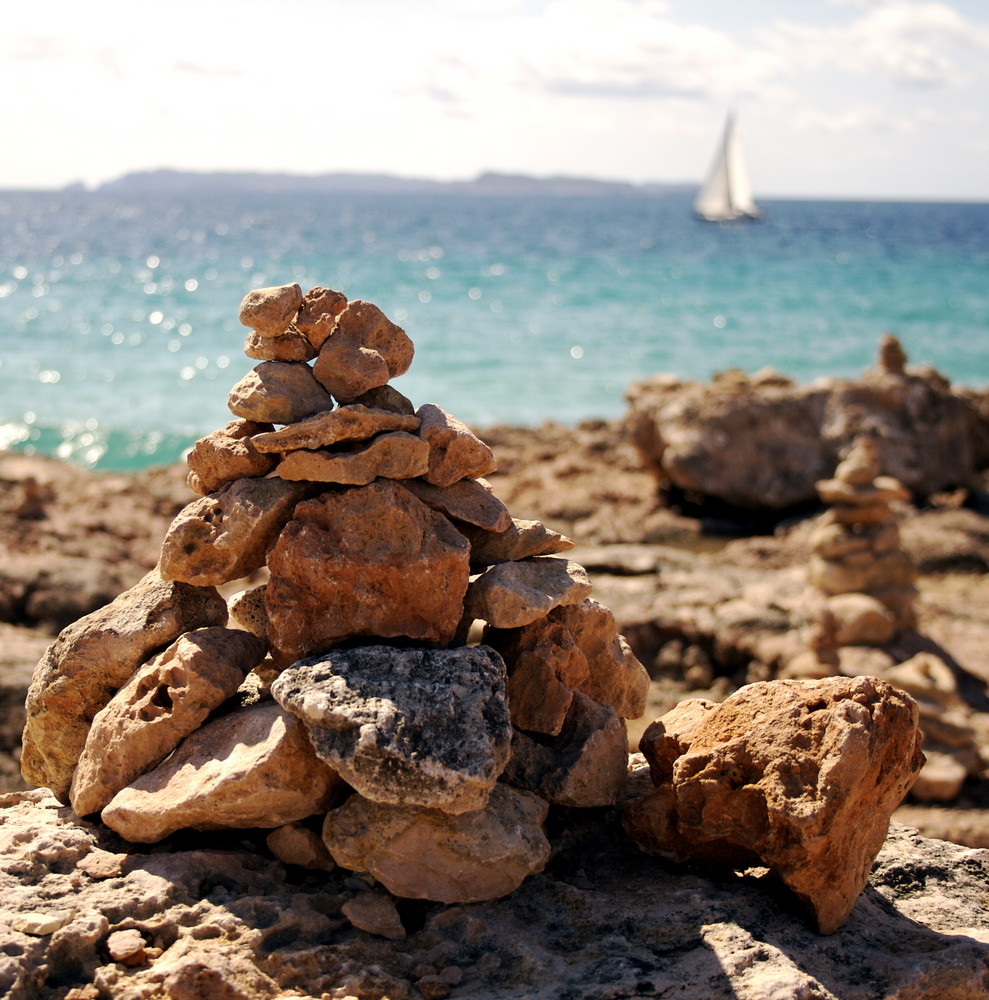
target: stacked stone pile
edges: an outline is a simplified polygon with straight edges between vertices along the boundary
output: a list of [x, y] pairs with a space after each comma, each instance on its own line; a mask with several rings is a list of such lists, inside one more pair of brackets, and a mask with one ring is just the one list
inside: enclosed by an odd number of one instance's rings
[[[129, 841], [155, 842], [179, 830], [271, 828], [270, 847], [286, 862], [369, 873], [397, 895], [452, 902], [504, 896], [546, 863], [550, 850], [542, 825], [551, 804], [591, 808], [614, 803], [626, 778], [627, 744], [624, 721], [642, 714], [649, 678], [617, 631], [613, 615], [593, 600], [584, 568], [560, 556], [572, 542], [537, 522], [514, 519], [482, 477], [494, 471], [492, 451], [463, 424], [433, 403], [416, 407], [387, 383], [410, 367], [414, 345], [376, 306], [328, 289], [289, 285], [252, 291], [241, 306], [248, 356], [261, 362], [231, 390], [227, 401], [235, 420], [198, 442], [189, 454], [189, 486], [200, 495], [177, 515], [165, 536], [157, 569], [113, 602], [63, 630], [38, 665], [28, 697], [21, 769], [28, 780], [48, 787], [81, 816], [95, 815]], [[224, 600], [218, 590], [259, 575], [265, 581]]]

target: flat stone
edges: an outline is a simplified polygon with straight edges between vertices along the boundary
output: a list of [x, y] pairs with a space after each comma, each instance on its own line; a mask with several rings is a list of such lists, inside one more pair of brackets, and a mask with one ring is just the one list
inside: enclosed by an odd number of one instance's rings
[[383, 385], [407, 370], [413, 358], [414, 348], [412, 342], [401, 328], [387, 319], [377, 306], [361, 300], [352, 300], [340, 314], [330, 336], [323, 342], [314, 366], [315, 377], [333, 397], [342, 403], [349, 403], [369, 390]]
[[306, 362], [316, 357], [319, 351], [295, 327], [291, 327], [284, 333], [277, 336], [264, 336], [254, 331], [250, 331], [245, 338], [244, 352], [247, 357], [258, 360], [267, 361]]
[[251, 437], [273, 429], [271, 424], [237, 419], [197, 441], [187, 456], [190, 471], [187, 482], [192, 490], [201, 495], [212, 493], [228, 483], [241, 478], [264, 477], [273, 470], [277, 460], [272, 456], [260, 454], [254, 445]]
[[260, 452], [286, 452], [301, 449], [313, 450], [330, 446], [345, 441], [366, 441], [383, 432], [392, 431], [414, 432], [418, 429], [420, 422], [418, 417], [357, 404], [348, 404], [329, 411], [318, 413], [275, 431], [260, 434], [252, 440], [254, 447]]
[[618, 633], [614, 614], [607, 608], [591, 598], [577, 603], [563, 603], [550, 613], [550, 619], [561, 624], [568, 630], [576, 645], [585, 655], [588, 665], [587, 680], [576, 681], [576, 686], [595, 701], [612, 706], [621, 718], [637, 719], [644, 713], [650, 682], [649, 674], [637, 659], [623, 636]]
[[444, 646], [450, 642], [460, 624], [469, 571], [469, 545], [445, 517], [433, 511], [394, 481], [380, 480], [367, 486], [330, 492], [299, 505], [267, 557], [271, 577], [267, 588], [268, 638], [284, 663], [327, 650], [343, 640], [358, 637], [403, 637]]
[[307, 491], [304, 485], [288, 482], [279, 478], [239, 479], [219, 491], [189, 503], [174, 519], [162, 544], [159, 565], [162, 578], [201, 586], [214, 586], [247, 576], [263, 565], [267, 551], [291, 516], [295, 506]]
[[258, 365], [233, 387], [228, 396], [228, 408], [237, 416], [254, 421], [287, 424], [298, 421], [314, 413], [332, 409], [333, 399], [316, 379], [310, 366], [301, 362], [265, 361]]
[[312, 344], [315, 348], [319, 349], [335, 328], [338, 318], [347, 306], [347, 298], [342, 292], [318, 286], [311, 289], [305, 294], [295, 322], [296, 327]]
[[285, 333], [303, 303], [302, 289], [298, 284], [281, 285], [252, 290], [245, 295], [239, 308], [239, 319], [242, 324], [251, 328], [262, 337], [276, 337]]
[[837, 478], [819, 481], [814, 485], [823, 503], [834, 504], [843, 504], [855, 507], [871, 507], [875, 505], [887, 505], [910, 500], [910, 493], [896, 480], [884, 476], [881, 486], [879, 480], [860, 485], [854, 485]]
[[21, 766], [25, 779], [36, 785], [49, 787], [61, 802], [67, 802], [72, 775], [83, 749], [92, 719], [150, 655], [174, 641], [179, 635], [196, 628], [225, 623], [227, 616], [226, 605], [214, 588], [201, 588], [163, 580], [155, 570], [109, 604], [63, 629], [38, 663], [27, 697]]
[[289, 452], [276, 467], [276, 475], [285, 480], [309, 482], [319, 482], [363, 486], [379, 478], [401, 480], [422, 475], [428, 467], [429, 446], [420, 437], [401, 431], [380, 434], [362, 447], [350, 451], [302, 450]]
[[504, 503], [492, 494], [489, 484], [483, 479], [459, 481], [446, 488], [437, 487], [419, 479], [411, 479], [403, 482], [403, 486], [426, 504], [453, 519], [494, 532], [506, 531], [512, 523], [511, 515]]
[[569, 538], [547, 527], [538, 521], [512, 518], [510, 525], [503, 531], [493, 531], [467, 523], [457, 527], [471, 544], [471, 566], [479, 568], [503, 562], [517, 561], [535, 556], [556, 554], [572, 549], [574, 544]]
[[462, 479], [478, 479], [496, 471], [497, 465], [490, 447], [474, 434], [467, 425], [443, 410], [435, 404], [429, 403], [421, 405], [416, 412], [421, 421], [419, 434], [429, 445], [429, 469], [423, 478], [435, 486], [446, 487]]
[[495, 564], [472, 582], [467, 592], [465, 607], [468, 614], [497, 628], [514, 628], [528, 624], [545, 615], [560, 604], [579, 603], [589, 595], [592, 588], [585, 570], [576, 563], [553, 557], [537, 557], [525, 561]]
[[103, 811], [102, 822], [126, 839], [138, 843], [155, 842], [180, 829], [203, 830], [273, 828], [326, 810], [340, 790], [340, 779], [315, 755], [300, 721], [271, 702], [244, 709], [211, 721], [188, 737], [165, 762], [120, 791]]
[[549, 807], [541, 798], [498, 783], [484, 809], [455, 815], [428, 809], [407, 808], [372, 802], [356, 794], [325, 817], [323, 839], [338, 864], [354, 871], [369, 872], [391, 893], [400, 897], [426, 899], [444, 903], [466, 903], [502, 897], [516, 890], [528, 875], [541, 871], [550, 857], [550, 846], [541, 828]]
[[365, 798], [378, 802], [413, 805], [457, 814], [482, 808], [508, 760], [511, 737], [504, 662], [495, 651], [485, 646], [434, 649], [371, 646], [340, 650], [296, 663], [285, 669], [272, 686], [272, 697], [303, 721], [317, 754]]
[[99, 811], [117, 792], [163, 760], [181, 740], [199, 727], [211, 711], [236, 692], [245, 675], [263, 658], [265, 645], [249, 633], [216, 626], [185, 632], [163, 652], [139, 668], [94, 719], [72, 781], [70, 799], [74, 810], [80, 817]]
[[628, 740], [625, 725], [610, 706], [600, 705], [576, 691], [559, 735], [551, 739], [541, 736], [538, 740], [524, 732], [516, 731], [512, 743], [512, 756], [501, 779], [514, 787], [531, 791], [555, 805], [585, 808], [608, 806], [615, 803], [626, 781], [628, 753]]
[[352, 899], [343, 904], [341, 911], [353, 926], [368, 933], [394, 940], [404, 940], [407, 935], [393, 899], [385, 893], [376, 891], [360, 893]]
[[639, 745], [650, 763], [654, 791], [630, 801], [625, 808], [625, 829], [641, 849], [677, 861], [704, 861], [745, 867], [759, 863], [771, 868], [810, 910], [820, 933], [831, 934], [845, 921], [868, 879], [872, 863], [886, 837], [889, 818], [915, 780], [923, 761], [916, 703], [876, 677], [833, 677], [820, 680], [780, 680], [746, 685], [719, 705], [679, 706], [647, 729]]

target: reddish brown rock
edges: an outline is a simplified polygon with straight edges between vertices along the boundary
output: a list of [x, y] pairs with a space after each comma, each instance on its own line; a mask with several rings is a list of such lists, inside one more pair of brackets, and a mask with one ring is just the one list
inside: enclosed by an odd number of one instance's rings
[[469, 546], [445, 518], [429, 509], [398, 484], [383, 480], [364, 487], [326, 493], [314, 500], [299, 504], [267, 559], [271, 575], [266, 599], [269, 621], [269, 640], [286, 662], [326, 650], [351, 636], [404, 637], [441, 645], [450, 642], [460, 621], [469, 572]]
[[647, 729], [640, 745], [650, 764], [654, 791], [627, 803], [625, 829], [642, 849], [677, 861], [698, 860], [742, 866], [759, 863], [770, 867], [810, 910], [821, 933], [830, 934], [844, 922], [868, 878], [872, 862], [886, 838], [889, 817], [916, 778], [923, 761], [916, 703], [881, 680], [868, 677], [763, 682], [745, 686], [721, 704], [682, 704]]
[[429, 506], [453, 519], [497, 533], [508, 529], [512, 523], [511, 516], [505, 504], [492, 494], [490, 486], [485, 480], [461, 480], [446, 488], [441, 488], [417, 479], [404, 481], [402, 485]]
[[496, 628], [514, 628], [528, 624], [544, 616], [558, 605], [578, 603], [590, 595], [591, 587], [586, 571], [578, 564], [567, 560], [550, 557], [537, 557], [526, 561], [496, 564], [471, 583], [465, 603], [465, 611], [475, 619], [484, 621]]
[[155, 842], [180, 829], [208, 830], [276, 827], [327, 810], [341, 787], [340, 779], [315, 755], [300, 722], [277, 705], [269, 702], [226, 715], [207, 724], [188, 737], [164, 763], [120, 791], [102, 812], [103, 822], [126, 839], [139, 843]]
[[250, 331], [245, 338], [244, 353], [249, 358], [264, 361], [305, 362], [317, 357], [318, 351], [298, 330], [290, 327], [284, 334], [277, 336], [264, 336], [254, 331]]
[[421, 419], [419, 434], [429, 445], [429, 468], [424, 477], [431, 484], [441, 487], [449, 486], [462, 479], [478, 479], [496, 471], [497, 466], [491, 449], [482, 441], [463, 423], [433, 403], [421, 405], [415, 414]]
[[265, 361], [257, 366], [232, 388], [228, 397], [228, 408], [237, 416], [254, 421], [285, 424], [296, 422], [315, 413], [331, 409], [333, 405], [332, 398], [316, 379], [310, 366], [300, 362]]
[[239, 319], [242, 324], [251, 328], [263, 337], [276, 337], [285, 333], [303, 302], [301, 287], [297, 284], [282, 285], [257, 289], [248, 292], [242, 300], [239, 311]]
[[369, 872], [393, 895], [451, 903], [463, 903], [497, 898], [513, 892], [527, 876], [543, 870], [551, 850], [541, 827], [549, 808], [541, 798], [497, 784], [484, 810], [453, 815], [430, 809], [411, 809], [371, 802], [355, 794], [325, 817], [323, 837], [337, 864], [355, 871]]
[[103, 808], [116, 793], [165, 758], [182, 739], [197, 729], [214, 709], [236, 692], [245, 675], [262, 659], [265, 645], [249, 633], [216, 626], [186, 632], [162, 653], [140, 667], [94, 719], [73, 778], [70, 795], [72, 806], [77, 815], [86, 816]]
[[27, 697], [21, 766], [26, 779], [36, 785], [49, 787], [60, 800], [67, 803], [70, 783], [94, 716], [155, 650], [165, 647], [186, 631], [227, 621], [226, 605], [213, 588], [198, 588], [164, 580], [154, 571], [105, 607], [93, 612], [61, 631], [37, 666]]
[[414, 351], [413, 344], [402, 329], [392, 322], [373, 304], [358, 299], [350, 302], [339, 316], [330, 336], [322, 344], [314, 368], [315, 377], [335, 399], [343, 403], [351, 402], [369, 390], [385, 384], [391, 379], [405, 372], [411, 363]]
[[286, 452], [301, 449], [313, 450], [330, 446], [345, 441], [366, 441], [383, 432], [396, 431], [413, 432], [418, 429], [420, 422], [418, 417], [358, 404], [350, 404], [317, 414], [278, 430], [260, 434], [252, 440], [254, 447], [260, 452]]
[[422, 475], [428, 467], [429, 446], [420, 437], [401, 431], [379, 434], [364, 446], [349, 451], [301, 450], [289, 452], [276, 467], [276, 475], [281, 479], [293, 481], [331, 483], [364, 486], [379, 478], [401, 480]]
[[330, 335], [336, 325], [339, 316], [347, 306], [347, 297], [339, 291], [317, 286], [309, 290], [304, 297], [295, 324], [297, 328], [318, 350]]
[[305, 486], [277, 478], [265, 479], [240, 479], [219, 491], [189, 503], [173, 521], [162, 544], [159, 566], [162, 578], [203, 586], [212, 586], [245, 577], [264, 564], [266, 552], [290, 517], [297, 502], [307, 492]]
[[253, 444], [252, 436], [273, 430], [272, 424], [239, 419], [227, 423], [224, 428], [213, 432], [197, 441], [187, 457], [190, 472], [187, 481], [190, 488], [199, 495], [206, 495], [237, 479], [265, 476], [273, 470], [277, 460], [272, 456], [260, 454]]
[[373, 409], [381, 409], [411, 416], [415, 415], [415, 408], [411, 401], [391, 385], [383, 385], [368, 390], [352, 401], [355, 404], [363, 405]]
[[467, 537], [471, 547], [471, 567], [483, 568], [501, 562], [517, 561], [535, 556], [556, 554], [573, 548], [573, 543], [570, 539], [535, 520], [513, 519], [511, 524], [504, 531], [496, 532], [465, 523], [458, 529]]

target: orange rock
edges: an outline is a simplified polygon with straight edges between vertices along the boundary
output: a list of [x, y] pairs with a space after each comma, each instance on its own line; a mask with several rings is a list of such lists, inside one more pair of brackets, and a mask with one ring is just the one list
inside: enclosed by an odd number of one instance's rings
[[396, 431], [378, 435], [365, 445], [350, 451], [300, 450], [289, 452], [276, 467], [275, 474], [284, 480], [364, 486], [379, 478], [403, 480], [424, 474], [428, 466], [429, 447], [421, 438], [403, 431]]
[[471, 583], [465, 603], [465, 611], [478, 620], [482, 620], [497, 628], [514, 628], [528, 624], [544, 616], [558, 605], [579, 603], [591, 593], [591, 585], [585, 569], [578, 564], [568, 560], [551, 557], [537, 557], [517, 562], [500, 563], [493, 566]]
[[282, 453], [299, 449], [312, 450], [327, 447], [342, 441], [366, 441], [380, 433], [390, 431], [416, 432], [420, 423], [418, 417], [358, 404], [348, 404], [329, 411], [318, 413], [277, 430], [257, 434], [252, 443], [257, 450], [264, 453], [277, 452]]
[[273, 429], [271, 424], [237, 419], [197, 441], [187, 457], [190, 473], [187, 481], [190, 488], [199, 495], [206, 495], [237, 479], [266, 476], [275, 467], [276, 459], [272, 456], [260, 454], [253, 444], [252, 437]]
[[402, 481], [402, 485], [430, 507], [443, 513], [455, 520], [496, 532], [506, 531], [512, 523], [511, 515], [504, 503], [492, 494], [490, 486], [484, 479], [461, 480], [444, 489], [418, 479]]
[[239, 319], [242, 324], [250, 327], [262, 337], [276, 337], [282, 335], [288, 328], [303, 302], [301, 287], [297, 283], [256, 289], [248, 292], [242, 300], [239, 311]]
[[230, 389], [227, 402], [229, 409], [237, 416], [253, 421], [287, 424], [300, 420], [315, 413], [331, 409], [333, 405], [332, 398], [316, 379], [310, 366], [303, 362], [263, 361]]
[[433, 403], [421, 405], [416, 413], [421, 422], [419, 434], [429, 445], [429, 468], [424, 477], [428, 483], [445, 488], [462, 479], [478, 479], [496, 471], [497, 464], [490, 448], [463, 423]]
[[295, 322], [296, 327], [317, 350], [330, 335], [335, 327], [339, 316], [347, 306], [347, 298], [342, 292], [318, 286], [311, 289], [305, 294]]

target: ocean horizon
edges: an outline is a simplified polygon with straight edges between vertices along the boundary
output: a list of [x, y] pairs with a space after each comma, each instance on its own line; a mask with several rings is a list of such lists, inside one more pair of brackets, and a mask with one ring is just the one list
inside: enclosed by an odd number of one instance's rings
[[700, 381], [731, 367], [753, 372], [768, 366], [799, 381], [857, 375], [872, 364], [883, 332], [897, 335], [913, 364], [930, 364], [953, 382], [981, 389], [989, 380], [989, 203], [760, 200], [767, 214], [762, 222], [723, 226], [696, 220], [686, 194], [581, 196], [210, 192], [206, 194], [68, 190], [0, 193], [0, 449], [13, 448], [75, 461], [99, 469], [134, 469], [177, 460], [195, 439], [229, 421], [228, 389], [257, 363], [243, 355], [244, 329], [236, 319], [240, 300], [251, 288], [288, 283], [329, 286], [374, 303], [405, 329], [417, 347], [411, 370], [393, 383], [417, 405], [431, 401], [473, 426], [561, 424], [623, 416], [628, 383], [662, 372]]

